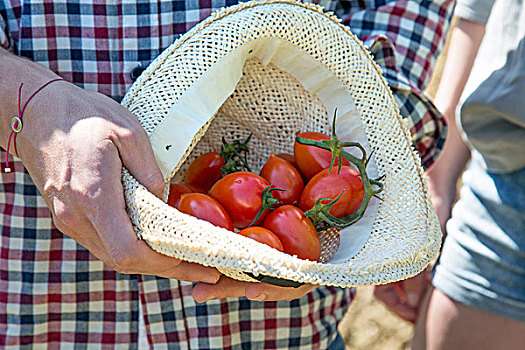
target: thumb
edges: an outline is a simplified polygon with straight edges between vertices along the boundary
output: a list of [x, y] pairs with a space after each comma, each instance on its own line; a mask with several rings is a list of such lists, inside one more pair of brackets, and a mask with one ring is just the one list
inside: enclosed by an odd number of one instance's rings
[[164, 178], [154, 156], [150, 140], [147, 134], [137, 121], [137, 125], [132, 129], [123, 131], [124, 136], [120, 135], [118, 138], [120, 142], [117, 145], [120, 157], [124, 165], [137, 180], [141, 184], [158, 198], [162, 198], [163, 191], [165, 186]]

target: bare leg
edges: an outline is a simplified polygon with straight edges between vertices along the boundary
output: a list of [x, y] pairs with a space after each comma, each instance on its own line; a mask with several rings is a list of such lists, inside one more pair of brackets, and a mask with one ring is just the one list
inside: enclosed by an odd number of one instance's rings
[[440, 349], [447, 350], [491, 349], [498, 350], [502, 349], [509, 350], [525, 350], [525, 322], [499, 316], [466, 306], [451, 299], [437, 289], [433, 288], [429, 291], [421, 312], [416, 328], [412, 344], [412, 350], [436, 350]]

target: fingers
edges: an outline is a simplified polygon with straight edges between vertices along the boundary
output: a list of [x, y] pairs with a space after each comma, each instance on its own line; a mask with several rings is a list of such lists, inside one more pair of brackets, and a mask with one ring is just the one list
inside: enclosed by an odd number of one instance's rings
[[407, 321], [414, 323], [417, 315], [417, 308], [411, 306], [407, 303], [402, 294], [399, 293], [398, 287], [394, 284], [387, 284], [389, 285], [374, 286], [374, 294], [376, 298], [382, 302], [393, 312], [401, 318]]
[[280, 287], [263, 283], [252, 283], [246, 289], [246, 296], [248, 299], [260, 301], [269, 301], [286, 300], [290, 301], [302, 297], [317, 287], [316, 285], [307, 284], [297, 288], [289, 287]]
[[234, 280], [226, 276], [222, 276], [216, 284], [212, 285], [204, 283], [198, 283], [193, 290], [193, 297], [198, 302], [204, 302], [209, 300], [220, 299], [230, 297], [246, 297], [251, 300], [259, 301], [293, 300], [301, 297], [317, 287], [313, 285], [305, 285], [298, 288], [286, 287], [280, 287], [262, 283], [254, 283]]
[[148, 274], [171, 278], [182, 279], [192, 281], [206, 281], [212, 283], [217, 281], [220, 274], [215, 269], [194, 264], [181, 264], [180, 260], [155, 252], [137, 237], [125, 208], [124, 196], [120, 176], [120, 163], [115, 161], [118, 157], [117, 150], [111, 142], [103, 146], [99, 161], [100, 165], [92, 173], [98, 173], [100, 178], [105, 180], [92, 185], [96, 190], [89, 189], [78, 190], [77, 192], [93, 193], [82, 200], [79, 211], [89, 219], [95, 234], [99, 237], [109, 257], [109, 264], [112, 268], [121, 273], [131, 273]]
[[229, 297], [240, 297], [245, 295], [245, 291], [247, 286], [248, 286], [249, 282], [237, 281], [222, 275], [216, 284], [199, 283], [194, 287], [193, 291], [193, 295], [194, 299], [198, 302], [204, 302], [210, 300], [219, 299]]
[[171, 278], [175, 278], [175, 279], [193, 282], [203, 282], [211, 284], [214, 284], [218, 282], [221, 276], [221, 275], [215, 268], [209, 267], [204, 266], [196, 263], [192, 263], [184, 261], [180, 261], [180, 264], [174, 268], [158, 275], [162, 277]]
[[141, 184], [147, 188], [151, 192], [159, 198], [162, 198], [163, 190], [165, 185], [163, 176], [155, 159], [152, 147], [149, 139], [144, 129], [137, 122], [125, 129], [121, 127], [112, 139], [118, 149], [119, 154], [123, 164], [137, 180]]
[[[106, 250], [106, 244], [112, 248], [116, 243], [103, 243], [99, 235], [88, 220], [81, 226], [85, 229], [81, 232], [76, 232], [69, 226], [62, 222], [54, 216], [54, 222], [58, 229], [63, 233], [74, 239], [78, 243], [87, 249], [100, 260], [120, 273], [135, 273], [156, 275], [161, 277], [172, 278], [194, 282], [204, 281], [210, 283], [214, 283], [220, 278], [220, 273], [214, 269], [197, 264], [181, 261], [155, 252], [142, 241], [138, 240], [133, 232], [133, 238], [131, 243], [126, 239], [120, 239], [117, 250], [110, 248], [111, 254]], [[108, 233], [103, 236], [108, 237]], [[130, 244], [134, 246], [130, 248]]]
[[121, 273], [130, 273], [149, 274], [164, 277], [196, 282], [203, 281], [210, 283], [215, 283], [219, 278], [220, 274], [216, 269], [196, 264], [189, 263], [158, 253], [153, 250], [143, 241], [138, 239], [131, 225], [131, 223], [123, 206], [111, 208], [106, 207], [102, 203], [100, 213], [107, 213], [97, 217], [93, 224], [109, 254], [114, 269]]
[[374, 296], [381, 301], [392, 311], [404, 320], [414, 323], [417, 317], [421, 303], [430, 284], [430, 270], [426, 270], [421, 273], [409, 279], [380, 286], [374, 286]]
[[[113, 247], [118, 244], [122, 247], [109, 253], [118, 270], [144, 274], [153, 274], [164, 277], [194, 282], [202, 281], [213, 284], [219, 280], [221, 274], [214, 268], [206, 267], [198, 264], [181, 261], [156, 252], [149, 247], [142, 241], [137, 238], [132, 228], [122, 202], [123, 208], [108, 222], [116, 231], [122, 233], [118, 237], [109, 231], [106, 237], [107, 244]], [[163, 177], [154, 156], [150, 141], [144, 129], [137, 123], [133, 123], [125, 129], [123, 127], [112, 139], [117, 148], [123, 164], [138, 181], [157, 197], [161, 198], [165, 185]]]
[[102, 242], [90, 224], [91, 228], [90, 232], [85, 231], [81, 233], [77, 232], [71, 227], [67, 225], [58, 219], [53, 212], [53, 221], [55, 226], [60, 232], [76, 241], [79, 244], [88, 250], [98, 259], [102, 261], [107, 264], [110, 264], [110, 258]]

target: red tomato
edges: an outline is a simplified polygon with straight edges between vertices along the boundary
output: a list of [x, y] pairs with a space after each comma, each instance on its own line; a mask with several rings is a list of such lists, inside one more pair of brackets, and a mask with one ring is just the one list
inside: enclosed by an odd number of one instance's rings
[[299, 171], [300, 171], [300, 169], [293, 155], [288, 153], [280, 153], [276, 155], [278, 156], [277, 157], [281, 158], [288, 162], [293, 166]]
[[225, 164], [225, 159], [216, 152], [209, 152], [201, 155], [193, 161], [188, 168], [186, 173], [185, 182], [202, 188], [206, 193], [212, 186], [222, 175], [220, 170]]
[[181, 184], [177, 183], [175, 184], [170, 184], [169, 194], [168, 197], [167, 204], [171, 206], [176, 208], [178, 205], [180, 201], [181, 197], [182, 194], [187, 193], [191, 193], [196, 192], [194, 188], [186, 184]]
[[271, 231], [263, 227], [253, 226], [240, 230], [239, 234], [253, 239], [261, 243], [267, 244], [267, 245], [280, 251], [283, 251], [283, 246], [281, 242], [277, 236]]
[[[325, 168], [329, 168], [332, 156], [331, 151], [312, 146], [302, 145], [296, 142], [294, 144], [294, 156], [301, 172], [308, 180]], [[305, 132], [301, 133], [296, 133], [296, 136], [313, 140], [327, 140], [331, 138], [324, 134], [317, 132]], [[350, 165], [350, 162], [346, 159], [342, 157], [342, 165]], [[336, 157], [334, 164], [338, 166], [339, 162]]]
[[182, 212], [203, 220], [207, 221], [217, 226], [225, 228], [233, 232], [233, 226], [232, 221], [229, 215], [219, 202], [207, 195], [199, 193], [190, 193], [188, 194], [182, 194], [180, 201], [177, 207], [178, 210]]
[[274, 210], [266, 216], [263, 226], [273, 232], [282, 241], [284, 252], [293, 255], [297, 255], [297, 257], [314, 261], [318, 261], [321, 253], [321, 246], [318, 234], [312, 222], [305, 216], [301, 210], [294, 206], [290, 205], [284, 205]]
[[[258, 213], [262, 205], [262, 191], [270, 185], [264, 178], [256, 174], [248, 172], [235, 172], [224, 177], [216, 182], [210, 190], [209, 195], [219, 201], [230, 215], [232, 219], [234, 227], [239, 228], [244, 228], [250, 225]], [[258, 220], [260, 223], [268, 211], [265, 211]]]
[[285, 160], [272, 154], [271, 154], [269, 159], [262, 168], [260, 175], [276, 188], [283, 189], [287, 191], [273, 191], [272, 193], [275, 198], [286, 204], [291, 204], [297, 201], [304, 187], [304, 183], [298, 170]]
[[192, 192], [199, 193], [206, 193], [208, 191], [201, 187], [193, 184], [186, 184], [191, 190], [192, 188]]
[[[302, 193], [298, 204], [300, 208], [306, 211], [312, 208], [317, 200], [321, 198], [326, 198], [335, 199], [344, 191], [341, 197], [333, 206], [330, 210], [330, 214], [339, 218], [353, 213], [360, 205], [364, 196], [364, 187], [360, 175], [357, 170], [349, 166], [342, 166], [339, 175], [337, 172], [338, 168], [334, 167], [330, 173], [328, 168], [323, 170], [313, 177], [305, 187]], [[322, 203], [326, 203], [330, 201], [322, 201]]]

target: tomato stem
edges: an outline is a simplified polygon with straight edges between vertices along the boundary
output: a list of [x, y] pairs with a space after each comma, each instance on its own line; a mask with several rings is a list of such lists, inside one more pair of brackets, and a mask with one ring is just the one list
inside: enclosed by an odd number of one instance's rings
[[228, 143], [223, 136], [222, 139], [223, 145], [220, 154], [225, 160], [225, 165], [220, 169], [222, 174], [225, 175], [230, 174], [234, 172], [241, 171], [247, 171], [251, 172], [247, 159], [247, 153], [249, 152], [248, 143], [252, 137], [253, 133], [251, 133], [244, 142], [235, 139], [232, 143]]
[[[362, 218], [371, 198], [381, 192], [384, 187], [383, 181], [385, 177], [384, 175], [376, 179], [369, 179], [366, 168], [371, 158], [373, 152], [367, 157], [366, 151], [360, 143], [356, 142], [342, 142], [336, 135], [335, 130], [336, 112], [334, 112], [332, 135], [329, 140], [313, 140], [300, 137], [296, 137], [296, 141], [300, 144], [321, 148], [332, 152], [332, 158], [329, 171], [331, 171], [336, 157], [339, 159], [339, 171], [341, 167], [341, 157], [345, 158], [355, 166], [360, 174], [364, 189], [364, 194], [362, 202], [358, 209], [351, 214], [341, 218], [334, 218], [328, 211], [323, 209], [322, 213], [324, 217], [324, 221], [330, 225], [339, 228], [347, 227], [353, 224]], [[359, 149], [361, 153], [361, 158], [355, 156], [342, 149], [348, 147], [355, 147]], [[318, 216], [315, 220], [317, 220], [322, 216], [319, 214], [314, 214]]]
[[[313, 223], [317, 228], [320, 223], [325, 222], [331, 225], [331, 217], [333, 217], [329, 212], [333, 205], [343, 196], [344, 190], [343, 190], [338, 197], [334, 199], [326, 198], [322, 198], [318, 199], [312, 208], [304, 212], [305, 216], [307, 216]], [[321, 201], [330, 201], [324, 204]]]
[[252, 222], [248, 227], [252, 227], [266, 210], [272, 210], [283, 203], [277, 199], [272, 195], [273, 191], [289, 191], [285, 189], [273, 188], [269, 184], [262, 192], [262, 201], [261, 208]]

